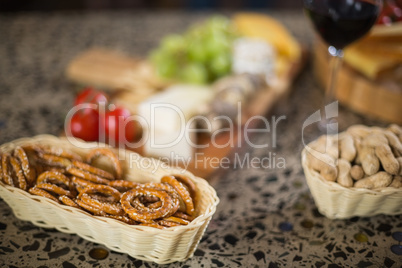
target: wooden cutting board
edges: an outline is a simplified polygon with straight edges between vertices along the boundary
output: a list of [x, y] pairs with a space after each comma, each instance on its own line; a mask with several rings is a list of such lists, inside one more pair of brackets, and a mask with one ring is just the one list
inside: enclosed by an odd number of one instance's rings
[[[100, 48], [96, 48], [82, 53], [72, 60], [66, 71], [66, 76], [71, 80], [81, 85], [89, 86], [90, 85], [106, 89], [114, 95], [118, 95], [117, 101], [130, 108], [134, 114], [136, 105], [169, 84], [168, 82], [160, 80], [153, 72], [152, 68], [147, 61], [138, 59], [118, 52]], [[220, 161], [225, 157], [230, 160], [234, 153], [242, 148], [239, 144], [245, 144], [244, 137], [242, 134], [242, 127], [236, 127], [235, 134], [223, 133], [217, 136], [214, 142], [223, 145], [231, 143], [235, 146], [223, 146], [218, 148], [212, 145], [212, 141], [209, 136], [198, 135], [197, 139], [200, 144], [208, 144], [205, 149], [198, 149], [193, 153], [198, 155], [186, 168], [198, 176], [207, 178], [221, 167], [219, 164], [211, 164], [210, 161]], [[288, 75], [276, 83], [276, 86], [260, 90], [255, 95], [242, 111], [242, 121], [247, 121], [247, 119], [253, 116], [258, 115], [266, 116], [280, 100], [286, 98], [289, 94], [292, 88], [292, 83], [303, 67], [307, 59], [307, 50], [303, 48], [303, 53], [300, 61], [294, 64], [288, 71]], [[142, 148], [138, 148], [134, 150], [142, 155], [146, 156]], [[257, 128], [258, 126], [254, 123], [248, 127]], [[121, 94], [126, 94], [122, 97], [121, 98]]]
[[[402, 87], [398, 90], [393, 89], [382, 83], [370, 80], [359, 73], [344, 62], [339, 71], [336, 83], [336, 98], [344, 105], [356, 112], [366, 116], [387, 122], [402, 125]], [[324, 90], [328, 82], [330, 67], [330, 56], [325, 45], [321, 42], [317, 40], [314, 46], [314, 75]]]

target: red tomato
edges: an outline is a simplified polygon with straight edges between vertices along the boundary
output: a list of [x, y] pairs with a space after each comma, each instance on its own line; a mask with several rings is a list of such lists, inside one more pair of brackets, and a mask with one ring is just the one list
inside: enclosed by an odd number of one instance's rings
[[379, 24], [391, 25], [394, 22], [402, 21], [402, 1], [387, 0], [385, 1], [384, 1], [382, 10], [377, 22]]
[[93, 109], [86, 108], [86, 109], [79, 110], [72, 116], [71, 120], [68, 124], [68, 128], [67, 131], [70, 131], [73, 136], [82, 139], [86, 141], [97, 141], [99, 137], [99, 114], [97, 110]]
[[[118, 107], [112, 111], [107, 112], [105, 115], [105, 134], [108, 139], [109, 143], [116, 143], [110, 145], [117, 145], [121, 142], [126, 142], [124, 141], [130, 142], [134, 140], [135, 136], [135, 132], [136, 124], [133, 120], [128, 121], [127, 118], [131, 116], [129, 109]], [[120, 134], [120, 131], [124, 131], [124, 134]], [[119, 136], [122, 135], [122, 137]]]
[[74, 103], [74, 106], [85, 103], [89, 103], [98, 104], [102, 102], [105, 103], [109, 100], [106, 94], [91, 87], [87, 87], [82, 90], [77, 96]]

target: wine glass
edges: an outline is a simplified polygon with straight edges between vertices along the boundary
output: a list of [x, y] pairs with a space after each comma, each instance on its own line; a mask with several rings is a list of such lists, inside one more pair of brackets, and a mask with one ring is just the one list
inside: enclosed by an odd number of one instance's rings
[[[328, 46], [328, 51], [331, 56], [331, 68], [330, 75], [324, 98], [324, 106], [335, 100], [335, 89], [336, 77], [343, 58], [343, 49], [347, 46], [363, 36], [369, 31], [376, 21], [380, 13], [382, 6], [382, 0], [303, 0], [304, 9], [306, 14], [309, 18], [314, 26], [315, 30]], [[326, 127], [328, 120], [322, 119], [320, 123], [320, 128]]]

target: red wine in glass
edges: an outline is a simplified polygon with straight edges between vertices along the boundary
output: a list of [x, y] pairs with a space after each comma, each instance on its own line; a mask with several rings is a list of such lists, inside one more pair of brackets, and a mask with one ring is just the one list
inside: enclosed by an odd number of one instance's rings
[[[304, 8], [306, 14], [313, 24], [316, 31], [319, 35], [328, 45], [328, 51], [332, 57], [331, 65], [331, 71], [325, 96], [324, 105], [333, 102], [336, 77], [343, 55], [343, 49], [347, 46], [365, 35], [375, 23], [380, 13], [382, 5], [382, 0], [303, 0]], [[321, 119], [319, 126], [322, 131], [330, 132], [327, 127], [328, 123], [327, 119]]]
[[325, 42], [337, 49], [342, 49], [349, 44], [365, 35], [375, 23], [380, 11], [380, 6], [373, 1], [357, 0], [323, 0], [321, 1], [305, 1], [312, 3], [309, 5], [305, 5], [305, 11], [312, 22], [316, 30]]

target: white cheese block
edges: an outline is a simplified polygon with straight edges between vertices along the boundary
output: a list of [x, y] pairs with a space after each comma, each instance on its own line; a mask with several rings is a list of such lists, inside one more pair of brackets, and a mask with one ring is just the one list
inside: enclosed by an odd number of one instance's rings
[[168, 164], [175, 165], [190, 162], [194, 154], [194, 149], [191, 144], [188, 140], [188, 136], [193, 140], [196, 138], [194, 132], [187, 136], [183, 135], [183, 132], [177, 131], [166, 132], [159, 130], [154, 129], [150, 131], [149, 136], [149, 140], [145, 143], [144, 150], [147, 156], [158, 157], [164, 158], [161, 160], [170, 161], [175, 161]]
[[[174, 85], [162, 92], [154, 95], [140, 104], [138, 110], [138, 115], [142, 117], [146, 122], [148, 126], [143, 126], [146, 142], [144, 146], [144, 151], [146, 155], [168, 158], [179, 157], [188, 159], [193, 156], [194, 149], [192, 145], [195, 138], [193, 133], [188, 133], [188, 129], [187, 125], [192, 117], [197, 114], [199, 108], [209, 102], [213, 96], [213, 92], [209, 87], [190, 85]], [[191, 141], [187, 141], [190, 136]]]
[[232, 69], [233, 73], [238, 74], [246, 73], [255, 74], [263, 74], [269, 76], [275, 76], [276, 51], [272, 45], [268, 44], [265, 40], [254, 38], [244, 38], [244, 37], [236, 40], [233, 45], [233, 62]]

